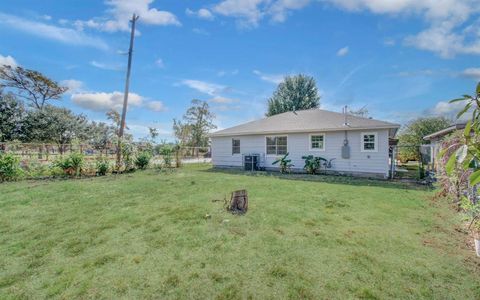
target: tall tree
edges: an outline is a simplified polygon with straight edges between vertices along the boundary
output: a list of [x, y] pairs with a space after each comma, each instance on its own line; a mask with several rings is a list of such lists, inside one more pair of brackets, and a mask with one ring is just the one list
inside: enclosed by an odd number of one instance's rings
[[4, 94], [0, 89], [0, 142], [12, 141], [19, 138], [22, 128], [23, 119], [25, 114], [25, 110], [22, 102], [18, 101], [15, 96], [9, 93]]
[[448, 127], [452, 124], [452, 121], [444, 117], [427, 117], [423, 118], [419, 118], [411, 121], [407, 124], [402, 129], [398, 137], [399, 139], [399, 152], [401, 159], [405, 161], [410, 160], [419, 160], [420, 158], [419, 146], [426, 143], [424, 142], [423, 137]]
[[268, 101], [268, 110], [266, 114], [267, 116], [271, 116], [289, 111], [310, 109], [319, 107], [320, 103], [320, 97], [318, 94], [318, 89], [314, 78], [310, 76], [301, 74], [294, 76], [289, 76], [285, 77], [284, 81], [278, 85], [277, 89]]
[[15, 67], [4, 65], [0, 67], [0, 88], [9, 88], [14, 91], [16, 95], [26, 100], [33, 108], [42, 109], [49, 100], [56, 99], [60, 99], [63, 94], [68, 90], [68, 88], [61, 86], [56, 82], [37, 71], [21, 68], [23, 67]]
[[174, 119], [173, 129], [176, 137], [182, 144], [194, 147], [204, 147], [208, 145], [208, 133], [213, 129], [218, 128], [213, 123], [215, 116], [210, 110], [208, 103], [200, 100], [195, 99], [191, 101], [192, 106], [187, 111], [183, 117], [183, 121], [181, 121]]

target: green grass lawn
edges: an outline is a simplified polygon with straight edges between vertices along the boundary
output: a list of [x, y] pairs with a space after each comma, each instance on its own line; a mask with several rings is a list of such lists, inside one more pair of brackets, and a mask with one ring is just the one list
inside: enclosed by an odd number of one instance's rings
[[[0, 185], [0, 299], [35, 298], [81, 298], [226, 299], [341, 298], [480, 299], [480, 262], [465, 245], [466, 235], [455, 231], [458, 220], [443, 201], [431, 201], [433, 192], [390, 183], [334, 177], [295, 175], [285, 176], [262, 174], [254, 176], [238, 172], [220, 172], [198, 165], [167, 173], [153, 170], [126, 175], [76, 180], [44, 181], [30, 181]], [[249, 189], [249, 212], [243, 216], [234, 216], [223, 210], [223, 199], [227, 193], [240, 188]]]

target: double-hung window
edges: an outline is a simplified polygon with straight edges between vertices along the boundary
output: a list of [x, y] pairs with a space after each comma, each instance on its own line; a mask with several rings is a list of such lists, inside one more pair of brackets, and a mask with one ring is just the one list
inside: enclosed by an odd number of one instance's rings
[[362, 133], [361, 136], [361, 151], [364, 152], [377, 152], [377, 147], [378, 143], [377, 138], [377, 133]]
[[241, 153], [240, 148], [240, 139], [232, 139], [232, 155], [236, 154], [240, 154]]
[[287, 152], [287, 145], [288, 141], [287, 140], [287, 136], [269, 136], [271, 137], [266, 137], [266, 149], [267, 155], [285, 155]]
[[311, 134], [310, 137], [310, 150], [313, 151], [324, 151], [325, 149], [325, 135], [323, 134]]

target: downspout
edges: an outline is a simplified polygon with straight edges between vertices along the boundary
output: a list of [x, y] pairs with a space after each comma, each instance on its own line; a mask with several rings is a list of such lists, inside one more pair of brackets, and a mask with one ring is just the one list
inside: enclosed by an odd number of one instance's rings
[[[350, 150], [348, 138], [348, 132], [346, 129], [344, 132], [344, 138], [343, 145], [341, 151], [341, 155], [342, 159], [349, 159], [350, 157]], [[346, 105], [344, 108], [343, 114], [344, 112], [344, 126], [347, 127], [349, 126], [348, 121], [348, 117], [347, 112], [348, 108]]]

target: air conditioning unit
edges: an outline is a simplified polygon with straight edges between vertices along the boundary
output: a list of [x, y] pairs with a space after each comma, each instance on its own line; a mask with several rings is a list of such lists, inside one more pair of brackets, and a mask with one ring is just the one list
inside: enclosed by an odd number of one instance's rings
[[244, 167], [246, 171], [258, 171], [259, 169], [260, 155], [258, 154], [246, 154], [248, 155], [244, 155], [243, 158]]

